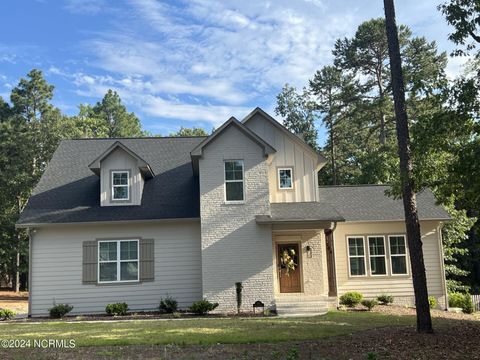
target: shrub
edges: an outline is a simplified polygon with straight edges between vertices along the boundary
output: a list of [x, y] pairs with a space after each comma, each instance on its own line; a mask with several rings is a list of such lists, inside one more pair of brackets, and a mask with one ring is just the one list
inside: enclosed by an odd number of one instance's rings
[[353, 292], [348, 292], [344, 294], [340, 297], [340, 304], [343, 305], [350, 307], [354, 307], [360, 303], [363, 298], [362, 294], [358, 292], [352, 291]]
[[433, 309], [437, 307], [437, 301], [435, 297], [431, 296], [429, 296], [428, 299], [430, 309]]
[[370, 311], [378, 304], [377, 300], [373, 299], [363, 299], [361, 302], [362, 305], [368, 309], [368, 311]]
[[448, 305], [449, 307], [458, 308], [462, 308], [463, 310], [464, 302], [464, 296], [462, 293], [458, 293], [457, 292], [453, 293], [449, 293], [448, 296]]
[[73, 306], [72, 306], [68, 304], [54, 304], [54, 305], [50, 310], [49, 308], [50, 317], [53, 318], [61, 318], [63, 317], [73, 309]]
[[474, 307], [472, 299], [470, 294], [464, 294], [464, 300], [462, 308], [462, 311], [465, 313], [470, 314], [474, 312]]
[[218, 307], [219, 303], [212, 303], [205, 299], [194, 302], [190, 307], [189, 310], [194, 313], [198, 315], [204, 315]]
[[160, 302], [159, 308], [161, 312], [166, 313], [174, 313], [177, 311], [178, 303], [173, 297], [169, 296], [168, 296], [164, 299], [162, 298]]
[[454, 293], [450, 293], [448, 296], [448, 303], [449, 307], [463, 308], [462, 309], [462, 311], [469, 314], [474, 312], [474, 309], [472, 300], [470, 294]]
[[15, 316], [15, 312], [11, 310], [7, 309], [0, 309], [0, 319], [3, 320], [8, 320], [14, 317]]
[[123, 316], [127, 315], [128, 307], [127, 303], [114, 303], [112, 304], [108, 304], [106, 307], [106, 313], [111, 316]]
[[383, 294], [379, 296], [378, 295], [377, 299], [380, 304], [384, 305], [388, 305], [392, 303], [393, 303], [394, 299], [395, 298], [391, 295]]

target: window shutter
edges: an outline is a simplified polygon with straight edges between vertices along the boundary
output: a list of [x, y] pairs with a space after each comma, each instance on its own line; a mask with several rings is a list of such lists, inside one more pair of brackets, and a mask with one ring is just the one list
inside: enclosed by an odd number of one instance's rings
[[82, 273], [82, 284], [97, 284], [97, 268], [98, 254], [97, 256], [98, 246], [97, 241], [83, 241], [83, 258], [82, 262], [83, 266]]
[[141, 239], [139, 244], [140, 250], [140, 281], [154, 281], [154, 239]]

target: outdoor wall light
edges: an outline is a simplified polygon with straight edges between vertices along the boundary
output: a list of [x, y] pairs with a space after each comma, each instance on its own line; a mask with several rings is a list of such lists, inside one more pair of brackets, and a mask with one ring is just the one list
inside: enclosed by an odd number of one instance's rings
[[312, 257], [312, 247], [308, 245], [307, 244], [306, 249], [307, 257], [310, 258]]

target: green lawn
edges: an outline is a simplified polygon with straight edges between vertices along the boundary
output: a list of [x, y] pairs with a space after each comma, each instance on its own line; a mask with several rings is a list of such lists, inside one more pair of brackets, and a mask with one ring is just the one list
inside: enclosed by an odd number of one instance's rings
[[322, 316], [306, 318], [238, 318], [220, 319], [210, 318], [160, 321], [156, 320], [144, 321], [140, 320], [121, 322], [96, 322], [92, 323], [78, 322], [71, 323], [59, 322], [27, 323], [0, 323], [0, 339], [75, 339], [76, 346], [136, 345], [183, 344], [252, 343], [310, 340], [352, 333], [367, 329], [386, 326], [409, 325], [414, 325], [415, 319], [411, 316], [391, 316], [378, 313], [358, 312], [340, 312], [334, 311]]

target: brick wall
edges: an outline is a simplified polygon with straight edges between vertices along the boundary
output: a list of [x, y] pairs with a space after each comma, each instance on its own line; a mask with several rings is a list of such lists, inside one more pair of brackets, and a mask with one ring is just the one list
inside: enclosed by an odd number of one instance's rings
[[[255, 214], [269, 214], [269, 196], [267, 164], [262, 149], [234, 126], [232, 125], [206, 147], [199, 163], [201, 207], [202, 253], [202, 281], [204, 298], [220, 303], [218, 311], [236, 311], [235, 282], [243, 282], [243, 303], [242, 310], [251, 310], [254, 302], [259, 299], [268, 306], [272, 305], [274, 300], [271, 230], [269, 226], [255, 224]], [[224, 189], [224, 160], [244, 160], [245, 204], [226, 204]]]

